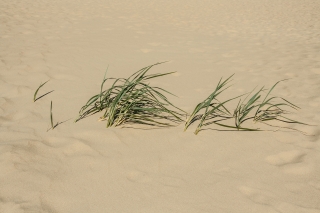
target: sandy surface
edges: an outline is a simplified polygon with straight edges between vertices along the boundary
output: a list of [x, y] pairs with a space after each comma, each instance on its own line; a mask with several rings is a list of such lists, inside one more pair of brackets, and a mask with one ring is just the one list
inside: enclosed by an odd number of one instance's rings
[[[172, 102], [189, 112], [213, 91], [220, 77], [226, 77], [234, 73], [234, 86], [225, 92], [225, 97], [238, 95], [264, 85], [269, 88], [277, 81], [286, 78], [292, 78], [277, 87], [273, 94], [285, 97], [302, 108], [293, 118], [312, 124], [320, 124], [320, 2], [316, 0], [207, 0], [199, 1], [166, 0], [162, 1], [148, 0], [57, 0], [53, 1], [45, 0], [22, 1], [18, 0], [0, 0], [0, 213], [103, 213], [107, 212], [168, 213], [246, 213], [250, 212], [269, 213], [320, 213], [320, 127], [293, 126], [314, 135], [309, 137], [296, 132], [226, 132], [210, 130], [200, 132], [198, 136], [193, 134], [195, 125], [183, 133], [183, 124], [178, 127], [152, 130], [113, 128], [105, 128], [105, 122], [96, 122], [100, 115], [94, 115], [75, 124], [72, 122], [82, 105], [92, 96], [98, 92], [105, 70], [109, 65], [109, 77], [126, 77], [143, 67], [161, 61], [171, 61], [154, 68], [151, 73], [177, 71], [174, 75], [154, 80], [153, 83], [174, 92], [179, 98], [171, 98]], [[33, 103], [33, 95], [39, 84], [51, 79], [38, 94], [55, 91]], [[47, 132], [50, 125], [49, 112], [52, 100], [54, 121], [70, 120]]]

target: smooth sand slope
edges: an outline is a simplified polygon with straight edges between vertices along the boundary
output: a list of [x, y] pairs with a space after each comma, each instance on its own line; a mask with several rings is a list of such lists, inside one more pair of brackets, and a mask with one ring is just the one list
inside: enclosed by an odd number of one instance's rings
[[[219, 79], [235, 73], [233, 84], [224, 94], [224, 98], [232, 97], [264, 85], [269, 88], [280, 79], [291, 78], [277, 86], [274, 94], [288, 99], [302, 108], [292, 118], [312, 124], [320, 125], [320, 2], [316, 0], [202, 0], [162, 0], [54, 0], [0, 0], [0, 213], [122, 213], [126, 212], [147, 213], [320, 213], [320, 127], [291, 125], [315, 136], [308, 136], [287, 130], [275, 132], [252, 132], [216, 131], [214, 125], [194, 136], [195, 124], [183, 133], [183, 123], [177, 127], [149, 130], [133, 128], [105, 128], [105, 122], [98, 122], [99, 113], [74, 124], [78, 111], [89, 98], [98, 93], [105, 70], [109, 66], [108, 77], [127, 77], [144, 66], [163, 61], [171, 61], [151, 69], [149, 73], [178, 71], [173, 75], [153, 80], [154, 85], [160, 86], [176, 94], [179, 98], [169, 97], [176, 105], [189, 112], [213, 91]], [[46, 131], [50, 126], [50, 105], [53, 101], [53, 118], [55, 122], [69, 120], [52, 131]], [[34, 103], [33, 95], [39, 84], [51, 79], [40, 91], [39, 95], [55, 90]]]

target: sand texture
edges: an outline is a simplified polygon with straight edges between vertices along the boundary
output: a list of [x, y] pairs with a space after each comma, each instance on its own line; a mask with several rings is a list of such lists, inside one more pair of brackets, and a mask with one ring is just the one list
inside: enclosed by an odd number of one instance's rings
[[[178, 98], [169, 96], [173, 103], [190, 113], [196, 105], [212, 92], [221, 77], [227, 77], [235, 73], [232, 87], [225, 91], [223, 97], [230, 97], [251, 91], [255, 86], [268, 88], [281, 79], [291, 78], [278, 85], [273, 93], [289, 100], [301, 108], [292, 118], [314, 125], [320, 125], [320, 1], [312, 0], [146, 0], [0, 0], [0, 213], [225, 213], [320, 213], [320, 126], [290, 125], [314, 136], [307, 136], [291, 130], [255, 132], [217, 131], [214, 125], [194, 136], [195, 124], [183, 133], [184, 123], [176, 127], [146, 130], [134, 125], [130, 128], [106, 128], [105, 122], [97, 121], [101, 115], [96, 114], [73, 124], [80, 109], [88, 99], [99, 92], [102, 79], [108, 66], [108, 77], [127, 77], [141, 68], [158, 62], [170, 61], [153, 68], [150, 73], [178, 71], [170, 76], [154, 79], [152, 83], [174, 93]], [[51, 100], [53, 104], [53, 118], [55, 122], [63, 122], [52, 131], [46, 131], [50, 126], [50, 104]], [[33, 95], [40, 83], [51, 80], [41, 88], [38, 96], [54, 91], [33, 103]]]

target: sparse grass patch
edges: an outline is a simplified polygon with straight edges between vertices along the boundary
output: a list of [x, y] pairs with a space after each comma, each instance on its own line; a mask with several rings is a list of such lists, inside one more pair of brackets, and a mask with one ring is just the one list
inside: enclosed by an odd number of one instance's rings
[[[284, 109], [283, 107], [291, 108], [292, 109], [296, 110], [300, 109], [300, 108], [287, 100], [281, 97], [274, 96], [270, 97], [269, 96], [271, 92], [276, 86], [276, 85], [282, 81], [284, 81], [288, 79], [283, 79], [285, 80], [278, 81], [269, 91], [263, 100], [260, 104], [255, 106], [257, 109], [253, 119], [254, 122], [259, 122], [272, 126], [274, 125], [272, 125], [265, 123], [268, 121], [276, 121], [285, 123], [298, 124], [307, 125], [311, 126], [311, 125], [294, 120], [291, 119], [284, 115], [289, 114], [291, 114], [291, 112]], [[285, 127], [280, 127], [281, 128], [287, 128]], [[275, 127], [279, 127], [279, 126], [273, 126]]]
[[[274, 127], [281, 128], [286, 128], [298, 131], [300, 131], [296, 129], [274, 125], [266, 122], [270, 121], [274, 122], [308, 125], [308, 124], [287, 118], [286, 114], [290, 114], [291, 113], [283, 108], [285, 107], [296, 110], [300, 108], [298, 107], [282, 97], [277, 97], [275, 96], [269, 97], [271, 92], [279, 82], [287, 80], [287, 79], [279, 81], [269, 90], [264, 99], [260, 102], [261, 93], [265, 91], [264, 86], [259, 90], [246, 101], [247, 99], [254, 90], [249, 93], [243, 101], [239, 100], [233, 114], [226, 108], [225, 103], [233, 100], [245, 95], [245, 94], [227, 100], [222, 102], [218, 101], [217, 96], [229, 87], [226, 87], [233, 75], [222, 82], [220, 80], [214, 92], [205, 100], [197, 105], [194, 110], [185, 123], [185, 132], [192, 123], [200, 119], [200, 122], [195, 130], [195, 134], [198, 134], [204, 126], [215, 124], [230, 129], [246, 131], [264, 131], [257, 128], [249, 128], [243, 127], [244, 122], [251, 120], [255, 123], [258, 122]], [[229, 120], [234, 119], [234, 126], [221, 123], [223, 121]], [[203, 114], [199, 114], [200, 110], [204, 110]]]
[[[157, 63], [146, 67], [136, 72], [128, 78], [105, 78], [106, 74], [105, 75], [100, 88], [100, 93], [90, 98], [86, 104], [79, 110], [79, 117], [74, 121], [76, 122], [88, 116], [99, 112], [104, 111], [104, 114], [100, 117], [100, 121], [107, 121], [106, 127], [117, 126], [124, 124], [141, 124], [162, 127], [172, 126], [182, 121], [181, 116], [185, 115], [185, 112], [172, 104], [165, 95], [166, 94], [174, 95], [162, 88], [150, 86], [147, 80], [175, 73], [173, 72], [147, 75], [147, 72], [154, 66], [162, 63]], [[113, 80], [111, 87], [103, 91], [103, 85], [109, 80]]]

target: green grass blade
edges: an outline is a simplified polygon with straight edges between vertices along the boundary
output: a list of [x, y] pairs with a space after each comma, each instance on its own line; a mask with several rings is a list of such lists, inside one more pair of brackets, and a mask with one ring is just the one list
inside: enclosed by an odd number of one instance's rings
[[50, 113], [51, 127], [53, 130], [54, 128], [53, 121], [52, 108], [52, 102], [51, 100]]
[[40, 88], [44, 86], [49, 80], [41, 84], [40, 85], [35, 92], [34, 94], [33, 101], [34, 99], [34, 103], [37, 99], [36, 97], [38, 92]]

